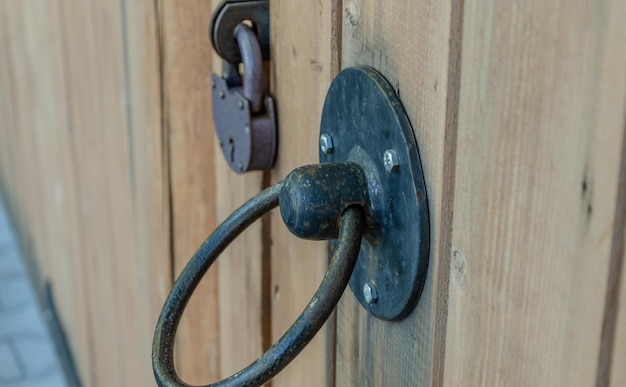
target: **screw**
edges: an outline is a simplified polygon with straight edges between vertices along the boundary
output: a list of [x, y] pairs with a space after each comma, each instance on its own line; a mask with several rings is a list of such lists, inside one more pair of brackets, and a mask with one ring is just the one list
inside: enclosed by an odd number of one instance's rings
[[384, 163], [385, 169], [389, 172], [395, 172], [398, 170], [399, 164], [398, 156], [395, 150], [391, 149], [385, 151], [384, 156]]
[[226, 98], [225, 97], [225, 93], [223, 90], [219, 92], [219, 97], [222, 99]]
[[212, 83], [212, 89], [215, 89], [216, 88], [216, 84], [215, 81], [212, 81], [211, 85]]
[[377, 302], [378, 296], [377, 289], [376, 287], [373, 283], [369, 282], [364, 284], [363, 289], [363, 294], [365, 299], [368, 304], [373, 304]]
[[244, 102], [240, 100], [239, 99], [238, 104], [239, 107], [242, 111], [244, 108]]
[[320, 136], [320, 148], [323, 153], [328, 154], [332, 153], [334, 148], [333, 141], [331, 136], [325, 133]]

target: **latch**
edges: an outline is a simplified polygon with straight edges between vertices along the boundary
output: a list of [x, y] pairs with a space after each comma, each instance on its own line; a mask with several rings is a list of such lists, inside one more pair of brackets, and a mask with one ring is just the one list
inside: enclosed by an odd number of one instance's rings
[[334, 240], [334, 254], [327, 273], [314, 296], [296, 321], [270, 349], [245, 369], [211, 386], [260, 386], [281, 371], [311, 340], [329, 317], [348, 285], [363, 307], [375, 317], [385, 320], [401, 320], [414, 310], [424, 286], [428, 266], [430, 239], [428, 204], [423, 173], [417, 145], [410, 122], [394, 89], [379, 72], [369, 67], [354, 67], [343, 70], [332, 82], [324, 104], [320, 132], [320, 164], [300, 167], [291, 172], [286, 178], [261, 192], [238, 209], [221, 224], [198, 249], [176, 281], [166, 301], [158, 321], [153, 342], [153, 368], [159, 386], [187, 386], [176, 374], [173, 355], [175, 333], [185, 307], [201, 278], [220, 254], [247, 226], [278, 205], [284, 222], [293, 234], [302, 238], [321, 240]]
[[[222, 3], [213, 16], [210, 28], [211, 40], [216, 52], [224, 59], [222, 75], [212, 74], [212, 101], [215, 126], [220, 147], [228, 164], [235, 172], [240, 173], [255, 170], [265, 170], [271, 168], [275, 161], [277, 138], [276, 119], [273, 99], [268, 92], [268, 83], [264, 76], [263, 61], [269, 59], [269, 4], [268, 0], [244, 1], [229, 0]], [[243, 68], [243, 74], [239, 69], [241, 63]]]

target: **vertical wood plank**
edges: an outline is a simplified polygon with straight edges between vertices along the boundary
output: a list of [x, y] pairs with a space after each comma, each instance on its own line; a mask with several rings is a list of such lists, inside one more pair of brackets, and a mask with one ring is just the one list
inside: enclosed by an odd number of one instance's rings
[[[125, 74], [124, 78], [126, 121], [128, 126], [127, 141], [130, 148], [130, 183], [133, 239], [131, 248], [121, 255], [122, 282], [132, 285], [128, 287], [135, 297], [125, 313], [134, 317], [134, 321], [129, 330], [129, 340], [123, 342], [126, 351], [130, 351], [129, 346], [134, 346], [133, 358], [136, 369], [129, 368], [131, 376], [123, 383], [150, 386], [154, 384], [150, 353], [152, 348], [153, 330], [165, 299], [172, 285], [172, 262], [171, 247], [172, 241], [169, 152], [168, 147], [170, 139], [165, 136], [166, 130], [163, 125], [161, 63], [162, 58], [157, 3], [152, 0], [130, 1], [124, 0], [122, 4], [123, 39]], [[124, 263], [130, 253], [132, 260]], [[130, 324], [122, 319], [121, 324]]]
[[626, 385], [626, 370], [623, 366], [626, 362], [626, 233], [626, 112], [625, 110], [624, 133], [624, 140], [622, 146], [622, 159], [613, 235], [612, 258], [609, 269], [604, 315], [604, 320], [596, 386], [617, 386]]
[[[626, 385], [626, 371], [623, 365], [626, 364], [626, 279], [626, 265], [623, 264], [626, 262], [626, 251], [624, 251], [622, 258], [621, 284], [617, 291], [619, 304], [618, 305], [611, 357], [611, 365], [608, 385], [615, 387]], [[626, 228], [622, 233], [623, 240], [626, 240]], [[598, 382], [596, 386], [602, 386]]]
[[154, 2], [53, 1], [30, 0], [22, 2], [2, 1], [3, 35], [3, 62], [6, 66], [0, 75], [10, 87], [2, 90], [2, 100], [10, 99], [11, 121], [2, 125], [2, 137], [10, 140], [0, 146], [15, 149], [2, 158], [3, 184], [12, 200], [28, 255], [35, 257], [41, 273], [37, 280], [51, 279], [62, 323], [65, 327], [84, 385], [153, 385], [150, 361], [152, 330], [162, 302], [171, 284], [169, 241], [169, 194], [162, 184], [167, 181], [167, 154], [163, 153], [157, 37]]
[[626, 370], [623, 366], [626, 362], [626, 231], [626, 106], [624, 112], [622, 151], [619, 181], [618, 186], [611, 254], [611, 259], [609, 266], [601, 341], [601, 345], [598, 363], [596, 386], [618, 386], [626, 384]]
[[462, 68], [459, 107], [453, 225], [450, 257], [450, 275], [444, 380], [446, 385], [591, 385], [595, 382], [615, 208], [626, 91], [626, 52], [624, 45], [626, 10], [621, 2], [518, 1], [506, 4], [489, 1], [466, 1], [464, 11]]
[[[294, 167], [318, 162], [319, 128], [324, 100], [328, 88], [339, 67], [340, 21], [336, 16], [341, 13], [341, 1], [321, 2], [285, 2], [271, 3], [272, 50], [271, 54], [272, 82], [272, 91], [275, 98], [278, 114], [279, 146], [276, 166], [272, 170], [272, 181], [282, 180]], [[273, 342], [279, 339], [303, 310], [319, 285], [326, 271], [328, 256], [327, 243], [300, 240], [291, 234], [285, 227], [278, 210], [271, 213], [271, 312], [271, 337]], [[313, 386], [334, 385], [333, 374], [334, 333], [327, 324], [299, 356], [271, 382], [273, 386]]]
[[[170, 178], [169, 187], [172, 197], [172, 250], [174, 262], [174, 272], [177, 277], [195, 251], [216, 226], [216, 187], [214, 153], [214, 134], [211, 104], [211, 65], [212, 49], [207, 34], [207, 28], [212, 12], [211, 0], [187, 1], [184, 5], [169, 1], [160, 1], [159, 6], [162, 48], [163, 98], [165, 113], [165, 132], [169, 139]], [[206, 383], [219, 380], [219, 324], [217, 267], [213, 267], [207, 273], [188, 304], [177, 334], [176, 360], [178, 372], [185, 381], [193, 384]]]
[[451, 13], [456, 4], [434, 1], [397, 1], [386, 3], [361, 0], [343, 0], [342, 67], [357, 65], [369, 65], [381, 72], [396, 89], [411, 121], [419, 147], [428, 191], [431, 225], [431, 246], [429, 272], [423, 293], [415, 311], [402, 321], [391, 323], [375, 319], [363, 310], [350, 292], [345, 294], [339, 308], [337, 327], [337, 386], [363, 385], [396, 386], [437, 385], [441, 383], [436, 368], [444, 350], [445, 319], [438, 315], [437, 305], [443, 301], [441, 294], [447, 285], [447, 267], [441, 259], [440, 232], [448, 228], [447, 220], [446, 190], [451, 176], [443, 163], [448, 157], [445, 139], [454, 128], [447, 128], [447, 101], [451, 87], [454, 92], [454, 74], [450, 77], [448, 71], [450, 63], [449, 47], [457, 42], [449, 39], [457, 21], [452, 19]]
[[[67, 130], [69, 122], [66, 80], [62, 42], [63, 31], [57, 2], [49, 11], [40, 1], [4, 2], [2, 15], [7, 19], [3, 21], [5, 37], [3, 48], [7, 72], [4, 92], [8, 117], [14, 118], [1, 127], [3, 134], [7, 136], [2, 145], [7, 148], [1, 152], [7, 157], [3, 161], [4, 173], [2, 178], [18, 227], [23, 249], [38, 285], [46, 278], [57, 277], [53, 290], [58, 308], [64, 316], [76, 316], [63, 319], [67, 329], [73, 332], [71, 340], [82, 367], [89, 368], [89, 350], [85, 344], [89, 334], [88, 320], [81, 312], [87, 296], [81, 287], [82, 262], [78, 260], [80, 253], [76, 206], [75, 178], [72, 174], [72, 157], [69, 147]], [[69, 221], [60, 228], [58, 223], [64, 219]]]
[[[264, 237], [264, 226], [261, 220], [252, 225], [223, 252], [218, 262], [218, 287], [220, 350], [220, 377], [227, 377], [242, 369], [261, 355], [268, 345], [269, 311], [266, 306], [268, 294], [266, 282], [269, 275], [269, 259], [266, 255], [269, 239]], [[216, 193], [215, 199], [217, 220], [221, 222], [243, 203], [261, 191], [264, 185], [264, 174], [260, 172], [249, 172], [239, 176], [229, 168], [219, 147], [219, 143], [215, 140], [213, 153], [215, 169]], [[222, 59], [213, 53], [212, 66], [214, 72], [221, 74], [222, 66]], [[220, 0], [212, 0], [214, 9], [219, 4]], [[207, 109], [211, 109], [211, 102], [207, 99]]]

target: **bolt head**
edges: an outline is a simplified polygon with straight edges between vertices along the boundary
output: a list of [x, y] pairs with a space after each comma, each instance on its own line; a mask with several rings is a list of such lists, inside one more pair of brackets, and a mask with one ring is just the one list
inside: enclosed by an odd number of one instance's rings
[[398, 156], [396, 151], [392, 149], [390, 149], [385, 151], [383, 160], [385, 168], [388, 172], [393, 172], [397, 171], [399, 167], [399, 163]]
[[365, 300], [368, 304], [372, 304], [376, 303], [378, 299], [378, 295], [376, 286], [374, 284], [370, 283], [365, 283], [363, 287], [363, 295], [365, 299]]
[[333, 141], [331, 136], [325, 133], [320, 136], [320, 148], [323, 153], [328, 154], [332, 153], [334, 148]]
[[239, 108], [242, 110], [244, 109], [244, 105], [245, 106], [243, 101], [241, 100], [239, 100], [238, 103]]
[[225, 97], [225, 93], [222, 89], [219, 93], [219, 97], [222, 99], [226, 98]]

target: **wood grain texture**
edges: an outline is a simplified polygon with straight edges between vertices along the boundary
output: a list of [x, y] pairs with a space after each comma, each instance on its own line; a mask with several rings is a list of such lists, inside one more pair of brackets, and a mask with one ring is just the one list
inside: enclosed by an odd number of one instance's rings
[[[170, 1], [159, 1], [160, 31], [162, 51], [161, 64], [163, 83], [164, 129], [169, 141], [170, 178], [169, 185], [172, 201], [172, 251], [175, 277], [179, 275], [197, 248], [216, 226], [216, 193], [213, 120], [211, 108], [211, 58], [212, 49], [206, 33], [212, 10], [211, 1], [187, 1], [184, 6]], [[194, 384], [204, 384], [219, 379], [218, 269], [216, 265], [208, 272], [195, 292], [184, 313], [177, 335], [175, 358], [178, 372], [185, 381]]]
[[72, 173], [73, 158], [70, 152], [68, 126], [71, 121], [65, 100], [66, 86], [62, 40], [63, 30], [59, 14], [58, 3], [51, 11], [45, 11], [42, 3], [34, 1], [16, 3], [5, 1], [0, 3], [2, 19], [2, 74], [1, 104], [5, 110], [2, 119], [0, 151], [3, 155], [1, 183], [8, 200], [9, 209], [16, 224], [22, 247], [37, 284], [50, 277], [55, 277], [59, 280], [53, 284], [53, 291], [57, 299], [58, 308], [65, 317], [66, 328], [74, 333], [71, 340], [81, 366], [88, 370], [90, 366], [90, 353], [87, 343], [89, 335], [88, 318], [82, 312], [87, 297], [81, 282], [83, 265], [80, 259], [78, 212], [75, 204], [79, 196], [75, 190], [76, 178]]
[[[231, 375], [248, 365], [262, 354], [269, 344], [269, 319], [268, 296], [269, 261], [267, 246], [269, 242], [267, 226], [263, 221], [257, 221], [238, 237], [222, 254], [219, 259], [218, 274], [219, 331], [220, 339], [220, 377], [223, 378]], [[260, 172], [249, 172], [239, 176], [229, 168], [219, 147], [219, 143], [215, 140], [213, 153], [215, 169], [216, 193], [216, 215], [219, 222], [223, 220], [246, 201], [261, 191], [264, 186], [264, 174]], [[212, 61], [213, 72], [221, 74], [222, 66], [222, 59], [214, 53]], [[213, 0], [212, 4], [214, 8], [221, 2], [217, 0]], [[211, 109], [211, 101], [207, 100], [207, 109]]]
[[548, 385], [552, 386], [593, 385], [596, 375], [615, 210], [626, 92], [626, 50], [624, 46], [626, 10], [621, 2], [516, 1], [506, 4], [488, 1], [465, 1], [463, 17], [462, 52], [451, 254], [440, 258], [451, 261], [444, 375], [445, 385]]
[[604, 312], [604, 318], [601, 341], [601, 345], [598, 363], [596, 386], [617, 386], [626, 385], [626, 370], [623, 366], [626, 362], [626, 225], [626, 109], [625, 107], [623, 124], [624, 128], [620, 172], [612, 242], [611, 259], [609, 266]]
[[[122, 280], [132, 285], [131, 289], [136, 298], [125, 315], [135, 315], [129, 340], [124, 342], [124, 346], [137, 345], [134, 355], [137, 369], [130, 369], [133, 377], [123, 383], [151, 386], [154, 382], [150, 356], [153, 336], [152, 328], [156, 323], [164, 301], [172, 285], [171, 225], [170, 172], [168, 145], [169, 139], [163, 126], [161, 65], [162, 49], [159, 40], [159, 23], [156, 3], [151, 0], [124, 1], [123, 17], [125, 38], [126, 98], [129, 102], [126, 107], [130, 144], [131, 185], [133, 220], [133, 241], [132, 260], [119, 268], [123, 271], [129, 264], [132, 269], [131, 274]], [[121, 257], [121, 262], [130, 258], [126, 251]], [[122, 324], [130, 324], [122, 318]]]
[[[278, 114], [279, 146], [276, 166], [272, 170], [272, 182], [283, 179], [293, 169], [299, 166], [318, 162], [319, 142], [319, 127], [325, 96], [331, 81], [339, 68], [340, 21], [336, 17], [341, 10], [339, 1], [321, 2], [284, 2], [273, 2], [271, 6], [272, 48], [271, 54], [272, 92], [275, 98]], [[278, 211], [273, 211], [270, 216], [271, 220], [271, 338], [273, 343], [279, 339], [303, 310], [318, 287], [326, 271], [328, 259], [327, 243], [301, 240], [294, 236], [286, 229]], [[334, 385], [332, 360], [334, 333], [327, 324], [299, 356], [271, 382], [273, 386], [313, 386]]]
[[[622, 266], [621, 283], [619, 289], [617, 289], [618, 299], [618, 304], [616, 312], [616, 318], [614, 338], [611, 355], [611, 363], [609, 379], [609, 386], [616, 387], [626, 385], [626, 368], [622, 365], [626, 364], [626, 276], [626, 265], [623, 264], [626, 262], [626, 251], [624, 251], [622, 258]], [[622, 229], [622, 238], [626, 239], [626, 229]]]
[[428, 1], [421, 2], [399, 1], [385, 3], [360, 0], [343, 0], [343, 13], [342, 68], [357, 65], [369, 65], [381, 72], [396, 89], [411, 121], [418, 144], [425, 175], [431, 219], [431, 246], [429, 272], [422, 296], [415, 310], [404, 320], [392, 323], [377, 320], [366, 313], [350, 292], [345, 294], [339, 308], [337, 324], [337, 386], [409, 386], [439, 384], [435, 359], [442, 358], [445, 334], [445, 321], [438, 316], [437, 304], [445, 299], [440, 293], [444, 292], [448, 277], [445, 262], [441, 261], [440, 231], [450, 227], [443, 222], [451, 209], [443, 203], [446, 199], [445, 190], [450, 181], [450, 174], [443, 161], [451, 156], [446, 153], [446, 137], [453, 128], [447, 128], [447, 101], [450, 83], [455, 79], [449, 79], [450, 46], [456, 41], [450, 41], [452, 12], [451, 7], [457, 6], [448, 2]]
[[40, 267], [40, 279], [51, 280], [61, 319], [66, 329], [84, 385], [153, 385], [150, 361], [152, 332], [162, 302], [171, 284], [169, 252], [169, 194], [166, 188], [167, 170], [161, 126], [160, 85], [155, 10], [153, 2], [55, 1], [30, 1], [20, 2], [3, 1], [3, 60], [3, 83], [11, 86], [2, 90], [2, 101], [10, 100], [11, 121], [2, 127], [2, 136], [10, 138], [0, 146], [14, 149], [3, 159], [3, 184], [12, 204], [24, 245]]

